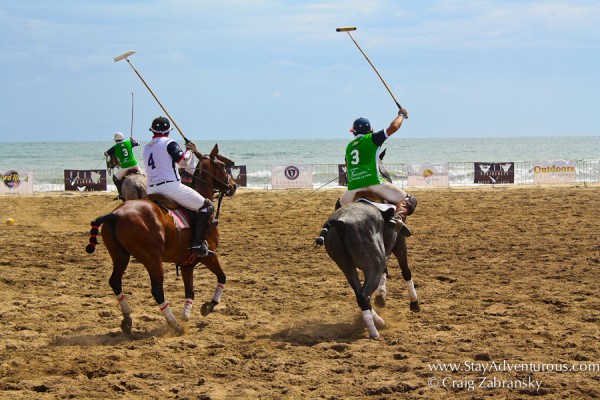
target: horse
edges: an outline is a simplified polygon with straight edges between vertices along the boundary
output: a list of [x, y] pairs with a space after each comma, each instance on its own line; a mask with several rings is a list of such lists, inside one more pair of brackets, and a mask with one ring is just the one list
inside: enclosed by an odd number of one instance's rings
[[194, 173], [193, 188], [206, 198], [213, 200], [218, 192], [218, 204], [215, 216], [205, 235], [210, 251], [207, 256], [199, 256], [189, 250], [191, 239], [191, 229], [179, 229], [165, 204], [160, 205], [152, 201], [153, 196], [148, 200], [129, 200], [116, 207], [113, 211], [97, 218], [91, 222], [90, 239], [86, 249], [89, 254], [93, 253], [98, 242], [96, 237], [100, 227], [103, 241], [112, 259], [113, 270], [109, 280], [109, 284], [118, 300], [123, 318], [121, 322], [121, 329], [126, 334], [131, 334], [132, 326], [131, 310], [122, 288], [122, 278], [132, 256], [144, 265], [150, 277], [152, 295], [170, 327], [178, 334], [183, 334], [183, 328], [177, 321], [165, 297], [163, 286], [163, 262], [173, 262], [180, 268], [184, 285], [186, 299], [181, 316], [182, 320], [186, 322], [190, 319], [194, 298], [193, 275], [194, 265], [201, 263], [217, 276], [217, 283], [214, 294], [210, 302], [205, 302], [201, 308], [201, 313], [204, 317], [211, 313], [220, 302], [226, 280], [226, 276], [221, 267], [216, 251], [219, 245], [218, 218], [221, 202], [224, 196], [234, 196], [237, 186], [229, 171], [234, 162], [219, 153], [216, 143], [210, 154], [201, 157]]
[[[398, 234], [389, 222], [394, 210], [382, 211], [372, 204], [363, 200], [376, 200], [371, 193], [363, 192], [355, 202], [337, 208], [324, 224], [320, 235], [316, 240], [317, 245], [324, 245], [329, 256], [342, 271], [353, 290], [362, 313], [363, 320], [368, 330], [370, 339], [379, 339], [378, 329], [385, 328], [385, 322], [371, 306], [371, 295], [377, 291], [375, 304], [383, 308], [386, 299], [387, 261], [391, 254], [396, 256], [409, 294], [410, 310], [414, 312], [421, 311], [408, 262], [406, 240], [404, 236]], [[385, 179], [391, 181], [389, 174], [381, 161], [380, 170]], [[362, 285], [357, 270], [362, 270], [365, 281]], [[382, 162], [385, 150], [379, 155]]]
[[123, 178], [123, 182], [121, 188], [123, 198], [123, 202], [128, 200], [139, 199], [148, 199], [147, 188], [147, 181], [145, 175], [138, 173], [134, 173], [127, 175]]

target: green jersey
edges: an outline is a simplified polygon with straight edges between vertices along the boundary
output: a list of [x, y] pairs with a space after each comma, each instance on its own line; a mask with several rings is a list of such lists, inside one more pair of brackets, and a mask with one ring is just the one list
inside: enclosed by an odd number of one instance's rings
[[138, 165], [138, 163], [133, 153], [132, 148], [140, 144], [136, 141], [132, 139], [130, 140], [126, 140], [117, 143], [110, 149], [106, 152], [111, 156], [116, 156], [119, 160], [119, 164], [121, 168], [128, 168], [133, 166]]
[[379, 167], [378, 163], [380, 146], [374, 143], [373, 138], [373, 133], [363, 135], [359, 136], [354, 139], [347, 145], [346, 152], [347, 179], [348, 183], [348, 190], [352, 190], [383, 183], [384, 180], [379, 171]]

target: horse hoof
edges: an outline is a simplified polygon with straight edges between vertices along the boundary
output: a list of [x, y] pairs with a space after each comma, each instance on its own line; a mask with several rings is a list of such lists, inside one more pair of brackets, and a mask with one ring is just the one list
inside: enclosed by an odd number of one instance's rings
[[179, 325], [177, 325], [174, 329], [175, 334], [179, 336], [183, 335], [184, 333], [184, 329]]
[[386, 304], [386, 300], [384, 296], [378, 295], [376, 295], [374, 301], [374, 302], [377, 307], [384, 308]]
[[205, 302], [201, 307], [201, 314], [202, 316], [206, 316], [213, 312], [215, 306], [214, 303], [210, 302]]
[[414, 312], [420, 312], [420, 306], [418, 301], [412, 301], [414, 302], [410, 302], [410, 310]]
[[128, 316], [126, 318], [125, 316], [121, 322], [121, 328], [124, 333], [128, 335], [130, 335], [132, 330], [132, 318]]

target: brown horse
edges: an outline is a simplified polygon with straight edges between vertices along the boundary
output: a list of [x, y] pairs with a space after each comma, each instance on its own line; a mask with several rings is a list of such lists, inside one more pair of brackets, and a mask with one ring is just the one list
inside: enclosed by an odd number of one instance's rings
[[210, 251], [209, 256], [199, 257], [189, 250], [191, 239], [191, 228], [180, 229], [175, 223], [165, 206], [161, 206], [150, 200], [127, 200], [110, 213], [102, 216], [91, 222], [90, 241], [86, 249], [89, 254], [94, 252], [97, 241], [98, 228], [102, 226], [101, 232], [103, 241], [109, 252], [113, 263], [113, 270], [109, 283], [119, 302], [123, 317], [121, 328], [126, 334], [130, 334], [132, 326], [131, 309], [126, 300], [122, 288], [122, 277], [132, 256], [143, 264], [149, 273], [151, 284], [151, 292], [171, 328], [179, 334], [184, 331], [175, 318], [165, 298], [163, 287], [163, 262], [174, 262], [181, 268], [186, 298], [182, 316], [183, 321], [189, 321], [194, 298], [193, 275], [194, 266], [200, 262], [217, 276], [217, 284], [212, 300], [203, 304], [201, 311], [202, 315], [207, 316], [220, 301], [226, 277], [221, 267], [216, 251], [219, 244], [219, 233], [217, 227], [220, 204], [223, 196], [232, 196], [236, 190], [236, 185], [228, 170], [235, 163], [219, 153], [216, 144], [209, 156], [200, 157], [194, 175], [193, 188], [206, 198], [214, 200], [215, 194], [219, 194], [216, 216], [205, 235]]

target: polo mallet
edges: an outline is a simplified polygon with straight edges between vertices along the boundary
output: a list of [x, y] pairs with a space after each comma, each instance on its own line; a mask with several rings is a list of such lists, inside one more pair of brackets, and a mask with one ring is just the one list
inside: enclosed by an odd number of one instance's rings
[[134, 109], [134, 91], [131, 91], [131, 119], [130, 134], [130, 138], [133, 139], [133, 127]]
[[[397, 106], [398, 106], [399, 110], [402, 110], [402, 108], [384, 80], [373, 64], [364, 52], [350, 33], [352, 31], [354, 31], [358, 28], [354, 27], [341, 27], [336, 29], [337, 32], [346, 32], [351, 39], [362, 54], [374, 70], [381, 81], [391, 96]], [[409, 118], [406, 115], [405, 118]]]
[[135, 50], [130, 50], [114, 58], [115, 63], [124, 59], [126, 60], [133, 70], [138, 76], [162, 109], [166, 114], [168, 118], [172, 121], [178, 131], [185, 141], [186, 143], [190, 142], [185, 136], [177, 124], [164, 107], [156, 96], [142, 77], [132, 64], [128, 58], [131, 55], [135, 54]]

